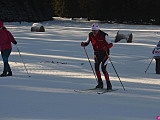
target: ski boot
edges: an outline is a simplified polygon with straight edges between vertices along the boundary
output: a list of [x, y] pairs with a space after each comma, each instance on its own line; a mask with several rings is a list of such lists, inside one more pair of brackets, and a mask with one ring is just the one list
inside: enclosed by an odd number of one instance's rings
[[103, 89], [103, 83], [101, 78], [99, 81], [98, 79], [98, 85], [95, 87], [98, 88]]
[[0, 76], [1, 77], [6, 77], [7, 75], [4, 71]]
[[12, 71], [11, 71], [9, 72], [8, 72], [6, 76], [12, 76]]
[[112, 90], [112, 86], [110, 81], [107, 81], [107, 90]]

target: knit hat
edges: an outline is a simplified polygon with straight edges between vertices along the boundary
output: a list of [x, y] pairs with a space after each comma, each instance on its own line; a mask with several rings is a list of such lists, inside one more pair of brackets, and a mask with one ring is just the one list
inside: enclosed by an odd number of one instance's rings
[[157, 47], [160, 47], [160, 40], [157, 45]]
[[91, 25], [91, 30], [99, 30], [100, 29], [98, 24], [94, 23]]
[[4, 27], [3, 21], [2, 23], [0, 20], [0, 27]]

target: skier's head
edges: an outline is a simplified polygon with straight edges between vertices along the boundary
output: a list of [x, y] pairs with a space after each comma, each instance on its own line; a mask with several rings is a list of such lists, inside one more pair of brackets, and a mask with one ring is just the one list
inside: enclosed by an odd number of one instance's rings
[[0, 27], [4, 27], [3, 21], [2, 23], [0, 20]]
[[160, 47], [160, 40], [157, 45], [157, 47]]
[[99, 30], [100, 29], [98, 24], [97, 23], [93, 23], [91, 26], [91, 30], [93, 31], [94, 30]]
[[94, 36], [96, 36], [97, 35], [99, 30], [100, 30], [99, 25], [95, 23], [94, 22], [91, 26], [91, 29]]

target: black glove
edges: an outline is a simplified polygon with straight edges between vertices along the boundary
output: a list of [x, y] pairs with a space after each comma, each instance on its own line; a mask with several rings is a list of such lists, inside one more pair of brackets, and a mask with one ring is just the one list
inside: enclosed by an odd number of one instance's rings
[[12, 43], [16, 45], [18, 43], [16, 41], [12, 41], [14, 42]]
[[81, 46], [85, 47], [87, 43], [85, 42], [81, 42]]

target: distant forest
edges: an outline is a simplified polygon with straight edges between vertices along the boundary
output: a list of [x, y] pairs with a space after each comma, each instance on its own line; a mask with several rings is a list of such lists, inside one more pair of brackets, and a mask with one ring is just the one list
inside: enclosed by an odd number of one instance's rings
[[160, 25], [160, 0], [13, 0], [1, 0], [0, 3], [0, 19], [1, 21], [12, 22], [18, 21], [35, 22], [39, 22], [43, 21], [52, 20], [52, 17], [56, 16], [58, 17], [79, 18], [88, 18], [88, 20], [94, 19], [104, 21], [110, 23], [114, 23], [114, 22], [118, 23], [137, 24], [155, 24]]

